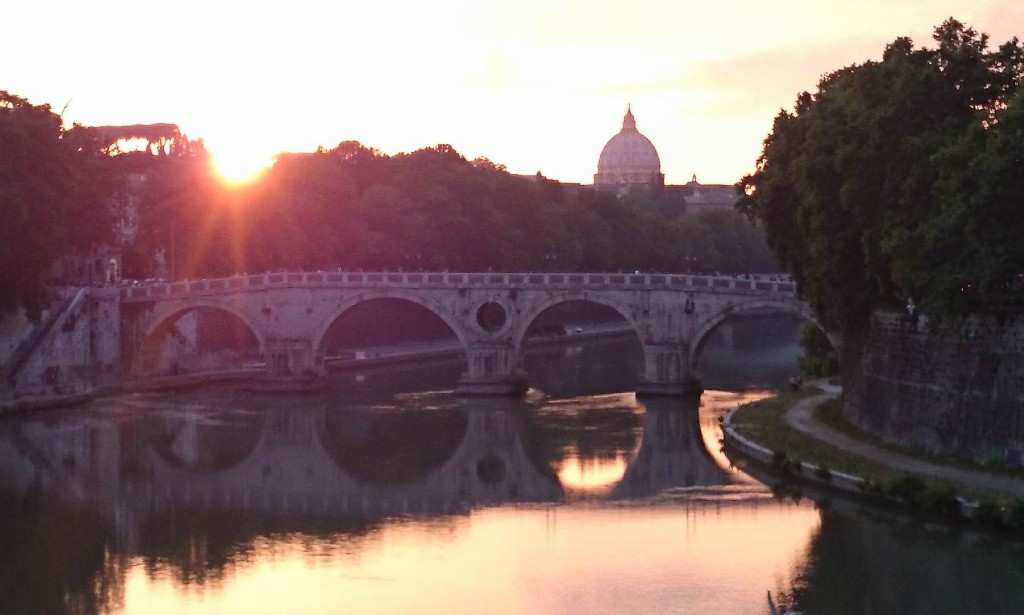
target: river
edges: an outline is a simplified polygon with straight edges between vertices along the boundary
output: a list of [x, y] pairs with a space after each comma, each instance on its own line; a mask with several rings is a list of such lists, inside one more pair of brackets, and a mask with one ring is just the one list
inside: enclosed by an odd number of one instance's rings
[[639, 348], [622, 340], [549, 346], [528, 355], [531, 391], [520, 400], [460, 400], [449, 393], [461, 367], [455, 360], [334, 374], [326, 394], [294, 399], [239, 393], [229, 388], [104, 399], [82, 408], [25, 415], [0, 422], [0, 613], [259, 614], [296, 613], [663, 613], [767, 614], [766, 592], [809, 615], [1020, 614], [1024, 609], [1024, 548], [1003, 538], [925, 523], [835, 497], [781, 497], [756, 479], [734, 468], [720, 450], [718, 416], [740, 403], [759, 398], [793, 372], [794, 344], [750, 348], [741, 342], [707, 349], [706, 382], [716, 387], [697, 400], [638, 400], [628, 391]]

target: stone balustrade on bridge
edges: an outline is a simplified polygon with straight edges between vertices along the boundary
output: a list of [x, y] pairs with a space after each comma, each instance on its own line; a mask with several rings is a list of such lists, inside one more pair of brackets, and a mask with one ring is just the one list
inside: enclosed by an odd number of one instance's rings
[[154, 356], [154, 340], [180, 317], [193, 310], [210, 309], [230, 313], [250, 329], [269, 368], [283, 376], [311, 377], [324, 372], [325, 338], [331, 326], [357, 305], [380, 299], [405, 301], [426, 308], [449, 327], [465, 351], [467, 367], [459, 389], [465, 393], [494, 394], [523, 391], [522, 352], [529, 327], [546, 311], [565, 302], [589, 302], [613, 309], [635, 332], [645, 355], [640, 391], [652, 394], [682, 394], [693, 390], [699, 377], [699, 358], [703, 340], [729, 315], [768, 311], [792, 313], [811, 320], [815, 319], [808, 306], [799, 300], [793, 281], [777, 276], [707, 276], [649, 273], [537, 273], [375, 272], [280, 272], [132, 286], [120, 290], [122, 366], [140, 375], [149, 356]]
[[782, 294], [795, 296], [796, 286], [792, 281], [772, 276], [711, 276], [647, 273], [476, 273], [383, 272], [271, 272], [218, 278], [142, 284], [121, 289], [122, 301], [146, 301], [155, 299], [228, 293], [240, 291], [287, 287], [304, 288], [336, 287], [351, 288], [517, 288], [666, 289], [711, 292], [719, 291]]

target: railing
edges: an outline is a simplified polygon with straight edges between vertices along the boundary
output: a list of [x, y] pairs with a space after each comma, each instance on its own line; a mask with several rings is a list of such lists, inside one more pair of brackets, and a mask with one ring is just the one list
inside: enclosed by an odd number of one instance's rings
[[280, 288], [478, 288], [523, 289], [547, 288], [560, 289], [672, 290], [681, 291], [796, 295], [796, 286], [791, 280], [778, 276], [706, 276], [646, 273], [459, 273], [441, 272], [370, 272], [319, 271], [315, 272], [275, 272], [199, 280], [187, 280], [168, 283], [152, 283], [121, 288], [122, 299], [128, 301], [146, 301], [184, 297], [199, 294], [227, 294], [241, 291]]

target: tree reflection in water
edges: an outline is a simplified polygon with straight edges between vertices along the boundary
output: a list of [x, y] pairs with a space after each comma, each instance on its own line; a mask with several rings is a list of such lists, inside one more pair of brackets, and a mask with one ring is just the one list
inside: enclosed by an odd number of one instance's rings
[[[636, 401], [630, 393], [554, 399], [534, 393], [525, 400], [458, 400], [445, 393], [393, 394], [384, 387], [339, 388], [324, 397], [296, 400], [210, 391], [163, 397], [128, 397], [99, 402], [86, 409], [26, 416], [0, 424], [0, 558], [0, 611], [19, 613], [97, 613], [120, 609], [131, 569], [141, 566], [149, 582], [218, 592], [263, 563], [293, 551], [333, 566], [379, 558], [389, 536], [413, 534], [436, 550], [486, 534], [488, 511], [532, 519], [538, 513], [594, 526], [578, 528], [596, 553], [615, 553], [616, 541], [655, 540], [643, 533], [643, 524], [664, 523], [669, 532], [644, 548], [681, 539], [673, 532], [702, 532], [716, 537], [711, 559], [685, 560], [695, 537], [689, 535], [669, 560], [650, 559], [659, 567], [684, 560], [686, 573], [678, 579], [642, 569], [643, 558], [609, 557], [601, 562], [608, 575], [649, 575], [675, 587], [639, 587], [630, 601], [692, 587], [717, 587], [712, 603], [729, 603], [741, 578], [763, 606], [764, 590], [792, 585], [782, 596], [808, 614], [1017, 613], [1024, 602], [1024, 556], [1018, 546], [962, 532], [933, 530], [834, 501], [815, 509], [772, 501], [768, 489], [732, 469], [707, 447], [719, 438], [712, 410], [676, 400]], [[600, 489], [577, 489], [558, 480], [568, 466], [595, 467], [615, 467], [600, 478]], [[543, 558], [580, 545], [563, 545], [546, 533], [524, 547], [538, 571], [561, 560]], [[400, 378], [403, 390], [435, 391], [428, 376], [404, 369]], [[526, 533], [486, 537], [503, 545], [532, 540]], [[568, 578], [598, 564], [559, 569]], [[635, 535], [613, 536], [617, 526], [626, 524]], [[789, 536], [765, 536], [764, 526]], [[628, 571], [614, 567], [618, 560], [631, 562]]]
[[804, 613], [826, 613], [838, 615], [899, 615], [914, 614], [959, 615], [971, 613], [990, 615], [1020, 614], [1024, 600], [1024, 544], [1004, 541], [1005, 537], [986, 535], [940, 526], [930, 526], [915, 520], [888, 517], [846, 502], [834, 502], [821, 505], [821, 526], [813, 536], [806, 557], [793, 574], [796, 581], [788, 597]]

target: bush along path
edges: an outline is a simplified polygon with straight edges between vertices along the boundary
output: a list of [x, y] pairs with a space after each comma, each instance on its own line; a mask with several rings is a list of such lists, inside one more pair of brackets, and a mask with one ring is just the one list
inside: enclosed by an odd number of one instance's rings
[[959, 520], [970, 520], [1000, 528], [1024, 532], [1024, 479], [929, 462], [907, 454], [902, 454], [853, 438], [815, 419], [815, 409], [838, 396], [839, 388], [828, 387], [826, 391], [815, 388], [799, 393], [783, 393], [776, 397], [739, 407], [723, 419], [723, 433], [727, 448], [755, 461], [767, 465], [784, 478], [797, 479], [820, 484], [855, 495], [902, 505], [921, 514]]

